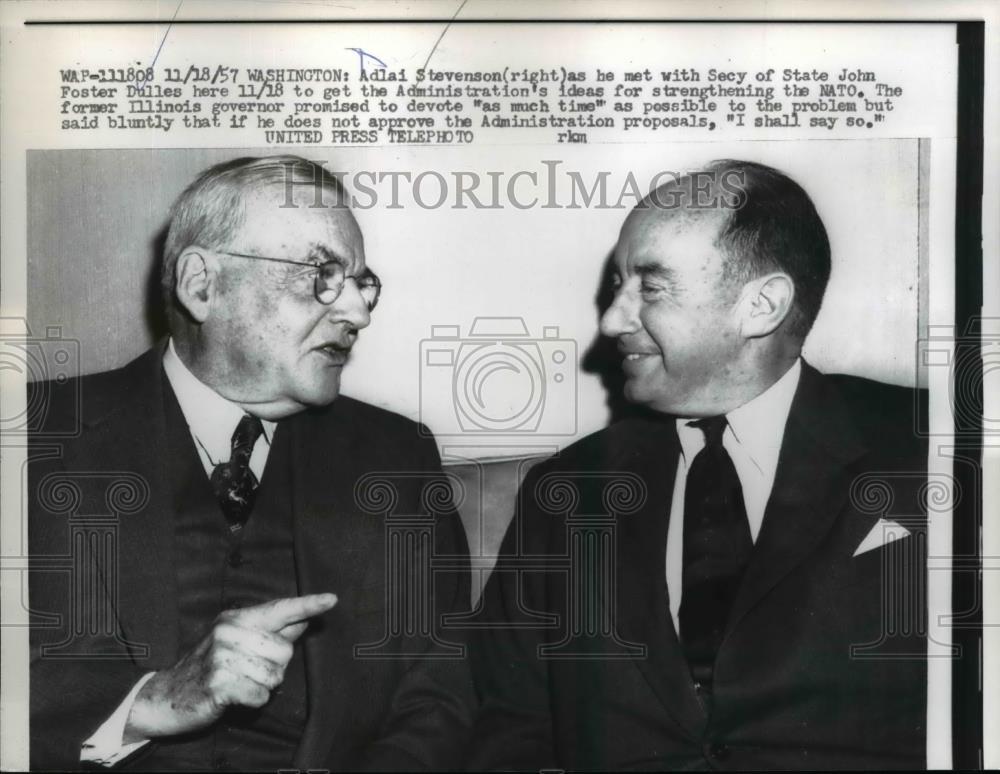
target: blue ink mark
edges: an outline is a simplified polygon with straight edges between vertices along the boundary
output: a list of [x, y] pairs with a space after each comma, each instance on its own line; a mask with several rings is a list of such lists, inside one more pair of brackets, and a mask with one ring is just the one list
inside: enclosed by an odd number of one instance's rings
[[359, 48], [347, 48], [346, 50], [353, 51], [359, 55], [359, 62], [361, 70], [365, 71], [365, 62], [366, 58], [373, 60], [383, 69], [387, 67], [386, 63], [374, 55]]
[[430, 60], [444, 36], [446, 34], [452, 23], [464, 7], [468, 0], [462, 0], [462, 1], [450, 20], [440, 34], [423, 65], [423, 69], [426, 69]]
[[165, 32], [157, 51], [149, 67], [154, 67], [159, 56], [173, 23], [177, 16], [184, 0], [179, 0], [178, 4]]

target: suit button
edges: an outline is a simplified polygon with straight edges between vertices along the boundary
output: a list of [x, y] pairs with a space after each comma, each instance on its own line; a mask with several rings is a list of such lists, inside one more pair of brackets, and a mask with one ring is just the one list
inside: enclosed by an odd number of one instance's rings
[[712, 759], [719, 761], [726, 761], [730, 756], [730, 749], [724, 743], [716, 742], [709, 745], [709, 754]]
[[228, 555], [228, 563], [231, 568], [240, 568], [246, 563], [239, 549], [235, 549]]
[[222, 771], [230, 771], [232, 768], [227, 759], [223, 756], [217, 756], [212, 760], [212, 765], [215, 770]]

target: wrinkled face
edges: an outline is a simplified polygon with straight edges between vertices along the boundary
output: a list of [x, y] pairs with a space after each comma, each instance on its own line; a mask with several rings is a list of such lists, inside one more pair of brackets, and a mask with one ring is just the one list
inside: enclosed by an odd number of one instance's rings
[[668, 211], [654, 209], [633, 211], [624, 224], [614, 255], [617, 285], [615, 299], [600, 321], [603, 334], [616, 338], [623, 360], [626, 399], [659, 411], [680, 416], [703, 416], [721, 413], [730, 385], [739, 379], [737, 360], [741, 342], [735, 306], [739, 289], [723, 279], [724, 256], [714, 243], [723, 219], [720, 213], [703, 211], [695, 215], [684, 209]]
[[[218, 292], [209, 323], [202, 331], [216, 357], [222, 395], [247, 407], [255, 407], [265, 418], [279, 418], [311, 406], [327, 405], [337, 397], [343, 368], [359, 331], [370, 323], [370, 314], [354, 280], [348, 279], [339, 297], [331, 305], [321, 305], [314, 295], [315, 270], [308, 267], [253, 260], [218, 254], [220, 268]], [[283, 208], [280, 192], [255, 193], [248, 198], [244, 225], [223, 250], [295, 261], [321, 263], [332, 258], [342, 260], [347, 276], [356, 276], [365, 270], [363, 239], [354, 217], [345, 208], [309, 207], [315, 196], [311, 191], [296, 197], [297, 208]]]

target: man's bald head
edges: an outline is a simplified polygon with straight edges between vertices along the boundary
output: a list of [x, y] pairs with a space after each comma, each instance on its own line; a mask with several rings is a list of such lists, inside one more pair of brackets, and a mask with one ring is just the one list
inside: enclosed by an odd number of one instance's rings
[[737, 287], [754, 278], [776, 271], [788, 274], [795, 286], [794, 309], [785, 326], [787, 334], [804, 340], [816, 319], [830, 274], [830, 247], [826, 230], [808, 194], [795, 182], [777, 170], [762, 164], [728, 159], [713, 162], [702, 169], [676, 178], [652, 191], [634, 210], [630, 218], [670, 218], [674, 223], [717, 218], [719, 225], [717, 244], [725, 256], [724, 279]]

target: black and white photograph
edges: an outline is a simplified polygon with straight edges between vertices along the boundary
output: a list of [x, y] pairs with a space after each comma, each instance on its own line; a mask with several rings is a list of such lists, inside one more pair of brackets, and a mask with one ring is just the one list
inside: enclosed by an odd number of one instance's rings
[[276, 771], [803, 770], [972, 769], [996, 766], [996, 644], [989, 635], [996, 608], [995, 442], [996, 211], [995, 83], [983, 81], [998, 33], [986, 6], [944, 5], [920, 18], [859, 16], [846, 4], [829, 17], [695, 16], [679, 4], [510, 4], [471, 1], [422, 5], [259, 3], [3, 3], [2, 94], [2, 497], [2, 770]]

